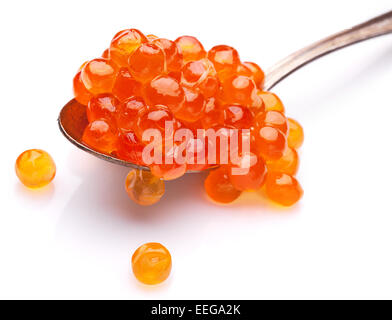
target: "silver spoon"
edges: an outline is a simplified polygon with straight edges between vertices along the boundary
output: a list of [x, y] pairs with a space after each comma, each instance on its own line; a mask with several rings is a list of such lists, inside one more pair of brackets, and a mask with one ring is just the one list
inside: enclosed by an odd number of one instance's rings
[[[385, 34], [392, 33], [392, 10], [368, 21], [330, 36], [293, 53], [277, 63], [266, 71], [265, 76], [264, 90], [269, 90], [293, 72], [312, 61], [332, 52], [350, 45]], [[104, 154], [94, 150], [83, 144], [81, 140], [84, 130], [88, 123], [85, 108], [74, 99], [66, 104], [61, 111], [58, 120], [60, 130], [69, 141], [79, 148], [101, 159], [123, 166], [146, 170], [150, 170], [146, 167], [141, 166], [116, 158], [115, 156]]]

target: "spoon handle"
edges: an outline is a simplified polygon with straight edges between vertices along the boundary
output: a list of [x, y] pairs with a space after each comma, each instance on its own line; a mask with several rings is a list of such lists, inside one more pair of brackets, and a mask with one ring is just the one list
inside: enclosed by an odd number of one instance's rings
[[312, 61], [334, 51], [359, 42], [392, 32], [392, 11], [388, 12], [363, 23], [328, 37], [295, 52], [277, 63], [266, 71], [264, 90], [269, 90], [289, 75], [298, 69]]

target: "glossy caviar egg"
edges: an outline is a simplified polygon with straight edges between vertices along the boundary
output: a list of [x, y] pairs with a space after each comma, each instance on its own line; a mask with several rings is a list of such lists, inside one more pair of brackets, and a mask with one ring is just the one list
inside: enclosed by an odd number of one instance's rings
[[43, 187], [47, 185], [54, 179], [56, 172], [56, 167], [54, 162], [50, 155], [46, 152], [42, 150], [38, 149], [32, 149], [23, 152], [17, 159], [15, 165], [15, 170], [17, 175], [20, 180], [26, 187], [33, 188], [38, 188]]
[[229, 104], [238, 104], [246, 106], [252, 105], [254, 97], [257, 93], [255, 84], [253, 80], [248, 77], [239, 75], [234, 75], [229, 77], [222, 83], [222, 87], [221, 98], [224, 101]]
[[253, 115], [249, 108], [239, 105], [229, 105], [224, 108], [224, 122], [226, 125], [234, 127], [238, 129], [247, 129], [251, 127], [253, 120]]
[[229, 203], [235, 200], [241, 195], [241, 191], [237, 190], [233, 185], [230, 180], [228, 172], [228, 169], [224, 167], [221, 167], [217, 169], [211, 170], [204, 183], [205, 189], [208, 196], [213, 200], [220, 203]]
[[302, 126], [295, 120], [291, 118], [288, 118], [288, 120], [289, 130], [287, 139], [288, 141], [288, 145], [293, 148], [298, 149], [303, 144], [304, 138], [304, 134]]
[[175, 40], [175, 42], [179, 49], [183, 57], [184, 62], [203, 59], [206, 55], [206, 52], [203, 47], [199, 40], [194, 37], [190, 36], [181, 36]]
[[251, 76], [255, 83], [258, 88], [262, 89], [264, 82], [265, 75], [263, 71], [256, 63], [250, 62], [244, 62], [243, 65], [248, 68], [251, 72]]
[[191, 61], [185, 64], [182, 69], [182, 83], [187, 86], [192, 87], [196, 85], [199, 85], [202, 81], [206, 79], [206, 78], [210, 72], [210, 68], [211, 68], [210, 62], [206, 59], [202, 59], [202, 60]]
[[90, 123], [85, 129], [82, 137], [82, 141], [86, 144], [93, 149], [97, 150], [97, 151], [109, 154], [115, 149], [115, 145], [117, 137], [109, 123], [102, 119], [100, 120], [96, 120]]
[[185, 99], [185, 95], [183, 89], [177, 80], [168, 76], [160, 76], [145, 85], [144, 92], [144, 96], [146, 101], [148, 105], [152, 106], [157, 105], [165, 105], [174, 113], [181, 107]]
[[187, 141], [186, 149], [187, 155], [186, 153], [187, 159], [187, 171], [199, 171], [203, 170], [207, 168], [207, 155], [206, 144], [204, 139], [198, 138], [192, 138]]
[[264, 159], [269, 160], [274, 160], [278, 159], [282, 157], [287, 145], [287, 141], [285, 136], [280, 130], [273, 127], [266, 126], [259, 129], [257, 128], [255, 131], [255, 142], [257, 149], [259, 153]]
[[113, 95], [118, 99], [122, 101], [132, 96], [140, 96], [142, 93], [141, 89], [142, 87], [141, 83], [135, 80], [131, 75], [127, 68], [121, 68], [118, 72], [116, 77], [112, 91]]
[[278, 111], [271, 111], [267, 110], [266, 112], [260, 113], [256, 116], [254, 120], [254, 124], [258, 127], [268, 126], [276, 128], [286, 135], [288, 130], [288, 123], [286, 118], [284, 114]]
[[207, 99], [203, 115], [201, 119], [201, 123], [204, 129], [212, 128], [213, 127], [220, 126], [224, 124], [224, 113], [222, 109], [218, 106], [218, 103], [215, 98], [211, 97], [211, 98]]
[[85, 65], [81, 71], [81, 79], [84, 85], [88, 91], [95, 95], [103, 93], [108, 93], [112, 90], [117, 73], [116, 66], [109, 60], [101, 58], [97, 58], [90, 61]]
[[144, 146], [137, 137], [133, 130], [128, 132], [121, 132], [116, 142], [116, 153], [117, 157], [123, 160], [139, 165], [144, 165], [142, 154], [143, 152]]
[[91, 99], [93, 95], [88, 91], [81, 80], [81, 72], [79, 71], [75, 76], [73, 80], [73, 91], [75, 99], [80, 103], [84, 105], [87, 105], [90, 99]]
[[162, 38], [160, 38], [152, 41], [152, 43], [156, 45], [162, 49], [164, 53], [165, 57], [165, 71], [168, 72], [176, 72], [181, 70], [183, 63], [183, 57], [176, 44], [176, 43], [170, 40]]
[[269, 199], [281, 205], [286, 206], [290, 206], [294, 204], [299, 201], [303, 194], [303, 190], [297, 180], [292, 176], [285, 173], [268, 172], [265, 184], [265, 191]]
[[118, 108], [118, 112], [116, 116], [117, 125], [120, 130], [126, 131], [130, 131], [134, 130], [138, 115], [139, 115], [147, 111], [147, 107], [144, 101], [141, 97], [132, 96], [122, 101]]
[[278, 111], [284, 113], [285, 109], [283, 104], [279, 97], [275, 94], [271, 92], [258, 91], [258, 96], [263, 100], [265, 107], [266, 110], [274, 111]]
[[208, 54], [208, 58], [213, 64], [218, 74], [226, 76], [235, 72], [237, 68], [240, 63], [240, 59], [237, 50], [229, 46], [225, 45], [218, 45], [209, 50]]
[[231, 182], [236, 189], [243, 191], [248, 191], [257, 190], [261, 188], [264, 182], [267, 170], [264, 161], [260, 158], [258, 158], [254, 153], [249, 152], [243, 154], [237, 159], [236, 163], [231, 165], [230, 169], [228, 171], [229, 177]]
[[172, 261], [171, 256], [168, 250], [162, 245], [158, 243], [147, 243], [138, 248], [135, 252], [132, 257], [132, 266], [133, 272], [136, 278], [141, 282], [148, 285], [155, 285], [161, 283], [166, 280], [169, 276], [171, 271], [172, 265]]
[[267, 167], [269, 171], [279, 172], [284, 173], [291, 175], [295, 175], [297, 173], [299, 165], [299, 158], [297, 153], [295, 149], [288, 147], [287, 147], [284, 152], [281, 158], [277, 159], [278, 160], [267, 161]]
[[129, 58], [129, 69], [132, 76], [137, 80], [141, 82], [149, 81], [161, 74], [164, 69], [165, 63], [165, 58], [163, 50], [158, 46], [152, 43], [145, 43], [140, 45]]
[[180, 150], [178, 146], [176, 144], [167, 150], [166, 150], [164, 146], [164, 153], [162, 159], [162, 163], [153, 163], [149, 166], [152, 174], [157, 177], [161, 178], [164, 180], [173, 180], [178, 178], [182, 176], [186, 173], [187, 168], [186, 167], [186, 158], [182, 159], [179, 154]]
[[146, 37], [139, 30], [135, 29], [128, 29], [119, 32], [115, 35], [111, 42], [109, 50], [110, 58], [119, 66], [124, 67], [128, 67], [128, 60], [130, 55], [143, 43], [148, 41]]
[[185, 100], [180, 109], [176, 111], [175, 116], [179, 119], [188, 122], [195, 122], [201, 119], [203, 115], [203, 113], [205, 106], [205, 100], [202, 94], [194, 90], [188, 89], [184, 87]]
[[125, 186], [128, 196], [136, 203], [144, 206], [148, 206], [154, 204], [159, 201], [162, 197], [165, 191], [164, 181], [159, 178], [154, 176], [151, 172], [146, 170], [132, 169], [127, 176]]
[[100, 94], [90, 99], [86, 110], [88, 121], [91, 122], [95, 120], [104, 119], [109, 122], [113, 122], [118, 106], [119, 102], [113, 95], [109, 94]]

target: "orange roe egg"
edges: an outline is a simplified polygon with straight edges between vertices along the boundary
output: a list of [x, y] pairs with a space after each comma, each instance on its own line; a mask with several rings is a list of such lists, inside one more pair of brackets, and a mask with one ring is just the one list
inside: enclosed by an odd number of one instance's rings
[[141, 91], [142, 87], [141, 83], [135, 80], [131, 75], [127, 68], [121, 68], [118, 72], [114, 84], [112, 91], [113, 95], [118, 99], [122, 101], [132, 96], [137, 96], [141, 95]]
[[85, 129], [82, 137], [82, 141], [90, 147], [100, 152], [110, 154], [115, 148], [115, 144], [117, 137], [112, 128], [108, 122], [102, 119], [103, 120], [96, 120], [90, 123]]
[[285, 173], [268, 172], [265, 184], [265, 191], [269, 199], [281, 205], [286, 206], [290, 206], [294, 204], [299, 201], [303, 194], [303, 190], [297, 180], [292, 176]]
[[117, 71], [115, 65], [109, 60], [101, 58], [97, 58], [88, 62], [83, 68], [81, 72], [81, 79], [84, 85], [88, 91], [95, 95], [102, 93], [108, 93], [112, 90], [114, 83]]
[[286, 118], [284, 114], [278, 111], [267, 111], [263, 113], [260, 113], [255, 117], [254, 122], [256, 126], [257, 127], [262, 128], [260, 127], [268, 126], [273, 127], [280, 130], [280, 131], [286, 135], [288, 130], [288, 123]]
[[91, 99], [93, 95], [88, 91], [81, 80], [81, 72], [79, 71], [75, 76], [73, 80], [73, 91], [75, 99], [80, 103], [84, 105], [87, 105], [90, 99]]
[[109, 49], [105, 49], [101, 56], [101, 57], [105, 59], [109, 59]]
[[241, 155], [236, 163], [231, 166], [228, 171], [231, 182], [236, 189], [243, 191], [248, 191], [257, 190], [261, 188], [264, 182], [266, 174], [266, 167], [264, 161], [253, 153], [249, 152]]
[[128, 67], [128, 62], [129, 56], [143, 43], [148, 41], [146, 37], [139, 30], [135, 29], [128, 29], [119, 32], [115, 35], [111, 42], [109, 50], [110, 58], [118, 65], [122, 67]]
[[190, 123], [198, 121], [202, 118], [205, 105], [205, 100], [202, 94], [198, 92], [184, 87], [185, 100], [180, 109], [176, 111], [175, 116], [179, 119]]
[[192, 138], [190, 139], [189, 139], [186, 146], [187, 158], [187, 171], [200, 171], [205, 169], [208, 167], [206, 161], [207, 163], [207, 155], [206, 144], [204, 140], [205, 139], [196, 138]]
[[129, 69], [132, 76], [137, 80], [141, 82], [145, 82], [149, 81], [157, 76], [161, 74], [164, 69], [165, 59], [164, 53], [161, 48], [156, 45], [152, 43], [145, 43], [140, 45], [129, 58]]
[[195, 37], [189, 36], [181, 36], [175, 40], [175, 42], [178, 47], [180, 52], [182, 53], [184, 62], [203, 59], [206, 55], [206, 50], [205, 52], [204, 48], [200, 42]]
[[183, 63], [183, 57], [176, 44], [176, 43], [170, 40], [162, 38], [158, 38], [160, 39], [153, 40], [152, 42], [163, 50], [165, 57], [165, 71], [168, 72], [177, 72], [181, 70]]
[[221, 98], [224, 101], [229, 104], [238, 104], [246, 106], [252, 105], [254, 96], [257, 95], [256, 88], [254, 81], [248, 77], [243, 76], [239, 75], [234, 75], [229, 77], [222, 83], [222, 87]]
[[198, 85], [204, 80], [205, 80], [209, 73], [211, 68], [210, 62], [206, 59], [202, 59], [202, 60], [191, 61], [185, 64], [182, 69], [182, 83], [187, 86], [192, 87]]
[[95, 120], [104, 119], [109, 122], [113, 122], [115, 114], [116, 114], [119, 102], [113, 95], [109, 94], [100, 94], [90, 99], [86, 110], [88, 121], [91, 122]]
[[125, 188], [129, 197], [135, 202], [140, 205], [147, 206], [154, 204], [160, 200], [164, 194], [165, 190], [164, 182], [160, 179], [152, 175], [150, 171], [144, 170], [134, 169], [129, 172], [127, 176], [125, 184]]
[[237, 50], [229, 46], [225, 45], [218, 45], [209, 50], [208, 54], [208, 58], [213, 64], [220, 77], [222, 76], [225, 77], [235, 72], [237, 68], [240, 63], [240, 59]]
[[265, 107], [266, 110], [274, 111], [278, 111], [284, 113], [285, 111], [284, 105], [277, 95], [271, 92], [258, 91], [258, 96], [263, 100]]
[[263, 88], [265, 75], [263, 71], [256, 63], [250, 62], [244, 62], [243, 65], [248, 68], [251, 72], [251, 77], [254, 81], [257, 87], [261, 89]]
[[38, 188], [43, 187], [47, 185], [54, 179], [56, 172], [56, 167], [54, 162], [50, 155], [46, 152], [42, 150], [38, 149], [32, 149], [23, 152], [17, 159], [15, 165], [15, 170], [17, 175], [20, 180], [26, 187], [33, 188]]
[[287, 139], [288, 141], [288, 145], [293, 148], [298, 149], [303, 144], [304, 138], [304, 134], [302, 126], [295, 120], [291, 118], [288, 118], [288, 120], [289, 130]]
[[205, 189], [208, 196], [213, 200], [220, 203], [229, 203], [235, 200], [241, 195], [241, 191], [237, 190], [233, 185], [230, 180], [227, 168], [223, 167], [213, 170], [211, 170], [204, 183]]
[[212, 97], [208, 99], [207, 98], [204, 113], [201, 119], [201, 123], [203, 128], [206, 129], [214, 127], [223, 125], [224, 123], [224, 113], [222, 109], [218, 106], [218, 103], [215, 98]]
[[284, 173], [291, 175], [295, 175], [297, 173], [299, 165], [299, 158], [297, 153], [295, 149], [288, 147], [287, 147], [284, 152], [281, 158], [277, 159], [278, 160], [267, 161], [267, 167], [269, 171], [279, 172]]
[[239, 105], [229, 105], [224, 108], [224, 121], [225, 125], [231, 126], [236, 128], [239, 129], [247, 129], [251, 127], [253, 120], [253, 115], [251, 111], [246, 107]]
[[118, 108], [118, 112], [116, 116], [117, 125], [120, 130], [126, 131], [130, 131], [134, 130], [138, 115], [140, 115], [147, 111], [147, 107], [143, 99], [139, 97], [131, 96], [123, 101]]
[[145, 85], [144, 89], [144, 93], [145, 99], [148, 105], [152, 106], [157, 105], [165, 105], [174, 113], [181, 107], [184, 101], [185, 97], [184, 91], [177, 80], [168, 76], [160, 76]]
[[256, 147], [259, 153], [264, 159], [269, 160], [274, 160], [278, 159], [282, 157], [287, 145], [286, 137], [280, 130], [273, 127], [266, 126], [259, 129], [257, 128], [254, 133]]
[[172, 261], [171, 256], [168, 250], [162, 245], [158, 243], [147, 243], [138, 248], [135, 252], [132, 257], [132, 266], [133, 272], [136, 278], [141, 282], [148, 285], [155, 285], [161, 283], [166, 280], [169, 276], [171, 271], [172, 265]]
[[116, 154], [120, 159], [139, 165], [144, 165], [142, 155], [144, 146], [137, 137], [133, 131], [120, 133], [118, 138], [116, 142]]

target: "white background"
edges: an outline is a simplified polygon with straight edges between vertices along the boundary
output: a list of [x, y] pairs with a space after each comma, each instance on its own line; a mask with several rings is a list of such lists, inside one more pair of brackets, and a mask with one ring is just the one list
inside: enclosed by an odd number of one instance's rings
[[[287, 210], [277, 209], [248, 194], [229, 206], [219, 206], [207, 200], [203, 190], [203, 175], [190, 175], [169, 183], [164, 199], [154, 207], [142, 208], [128, 200], [123, 185], [127, 170], [94, 158], [71, 145], [59, 132], [56, 121], [60, 109], [72, 96], [72, 78], [81, 63], [100, 55], [117, 30], [133, 27], [171, 39], [183, 34], [196, 35], [207, 49], [216, 44], [228, 44], [237, 48], [244, 60], [255, 61], [265, 68], [292, 52], [312, 42], [392, 9], [391, 1], [120, 1], [70, 1], [3, 1], [0, 5], [0, 135], [2, 142], [0, 164], [0, 298], [118, 298], [122, 299], [193, 298], [392, 298], [392, 155], [391, 151], [392, 83], [392, 36], [386, 36], [356, 45], [316, 61], [285, 80], [274, 89], [284, 101], [288, 115], [300, 121], [305, 129], [305, 142], [301, 150], [301, 168], [298, 176], [306, 193], [299, 205]], [[137, 282], [130, 271], [130, 256], [139, 245], [153, 241], [161, 242], [172, 252], [173, 270], [169, 280], [158, 287], [145, 287]], [[57, 164], [58, 172], [53, 184], [44, 190], [33, 192], [23, 187], [14, 174], [14, 162], [19, 153], [30, 148], [42, 148], [51, 153]]]

